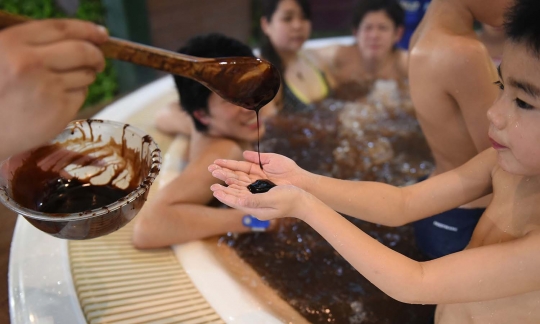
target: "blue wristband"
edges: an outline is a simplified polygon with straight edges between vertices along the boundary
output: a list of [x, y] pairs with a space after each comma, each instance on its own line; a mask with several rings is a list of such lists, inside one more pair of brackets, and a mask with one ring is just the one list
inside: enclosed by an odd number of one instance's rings
[[258, 219], [251, 215], [244, 215], [242, 219], [242, 224], [247, 227], [251, 229], [251, 231], [263, 232], [267, 230], [268, 229], [270, 225], [270, 221], [269, 220], [265, 221], [262, 221]]

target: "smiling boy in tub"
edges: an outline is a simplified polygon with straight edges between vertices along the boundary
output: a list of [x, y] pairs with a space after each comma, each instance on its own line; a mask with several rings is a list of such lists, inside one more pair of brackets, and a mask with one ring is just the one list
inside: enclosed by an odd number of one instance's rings
[[[187, 166], [175, 179], [151, 196], [138, 215], [135, 221], [133, 240], [134, 245], [139, 248], [151, 248], [162, 247], [231, 232], [247, 232], [253, 229], [253, 224], [262, 227], [270, 225], [265, 223], [257, 225], [258, 221], [250, 216], [230, 208], [218, 208], [219, 202], [214, 199], [209, 187], [216, 180], [207, 172], [207, 166], [217, 158], [225, 156], [232, 159], [241, 159], [243, 150], [253, 147], [257, 140], [257, 122], [255, 112], [229, 103], [199, 83], [190, 79], [175, 76], [175, 82], [180, 98], [181, 107], [191, 116], [195, 128], [190, 137]], [[251, 48], [236, 40], [220, 34], [209, 34], [192, 38], [178, 51], [184, 54], [202, 57], [254, 56]], [[266, 110], [272, 110], [272, 102], [260, 110], [263, 117]], [[264, 134], [264, 123], [260, 122], [260, 136]]]
[[[363, 275], [389, 296], [406, 303], [438, 304], [434, 322], [439, 324], [488, 323], [540, 323], [540, 213], [540, 36], [540, 0], [517, 0], [507, 15], [506, 31], [508, 38], [505, 44], [499, 79], [493, 87], [500, 87], [498, 99], [488, 111], [489, 134], [493, 147], [482, 152], [459, 168], [433, 177], [411, 186], [399, 188], [380, 183], [338, 180], [309, 173], [299, 168], [291, 159], [275, 154], [261, 154], [264, 172], [259, 169], [256, 153], [245, 152], [246, 162], [218, 159], [209, 169], [215, 177], [225, 181], [229, 186], [213, 185], [214, 196], [226, 204], [264, 220], [286, 217], [295, 217], [303, 220], [320, 233], [346, 259]], [[480, 220], [466, 249], [431, 261], [419, 262], [410, 259], [388, 248], [350, 223], [336, 211], [369, 221], [390, 226], [399, 226], [460, 205], [488, 194], [493, 193], [493, 199]], [[255, 180], [267, 178], [278, 185], [266, 193], [252, 195], [245, 187]]]

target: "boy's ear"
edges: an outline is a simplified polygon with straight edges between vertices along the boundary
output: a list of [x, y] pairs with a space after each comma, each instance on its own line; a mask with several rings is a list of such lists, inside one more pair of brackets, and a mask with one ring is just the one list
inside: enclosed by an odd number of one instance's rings
[[210, 122], [210, 117], [208, 113], [201, 109], [193, 111], [193, 115], [198, 121], [204, 125], [208, 125]]
[[260, 23], [261, 29], [265, 35], [269, 35], [268, 34], [269, 23], [266, 17], [261, 17], [260, 19]]
[[398, 26], [395, 32], [394, 43], [398, 43], [402, 38], [404, 33], [404, 26]]

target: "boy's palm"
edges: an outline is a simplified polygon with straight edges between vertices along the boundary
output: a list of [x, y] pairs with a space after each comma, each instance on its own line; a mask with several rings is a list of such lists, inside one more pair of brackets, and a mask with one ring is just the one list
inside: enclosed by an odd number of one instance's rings
[[211, 171], [213, 176], [223, 181], [228, 185], [237, 185], [245, 187], [257, 180], [264, 179], [269, 179], [277, 185], [293, 184], [299, 186], [301, 170], [293, 160], [281, 155], [269, 153], [261, 154], [261, 162], [263, 166], [263, 170], [259, 167], [258, 153], [251, 151], [247, 151], [243, 153], [246, 161], [222, 160], [216, 160], [214, 164], [209, 167], [209, 171]]
[[299, 207], [304, 208], [303, 204], [297, 204], [298, 201], [305, 192], [297, 187], [289, 185], [284, 185], [273, 188], [266, 193], [260, 194], [252, 194], [244, 185], [233, 184], [227, 187], [215, 183], [211, 188], [215, 197], [223, 203], [231, 207], [242, 211], [245, 213], [253, 215], [261, 220], [270, 220], [285, 217], [299, 217], [299, 213], [295, 210]]

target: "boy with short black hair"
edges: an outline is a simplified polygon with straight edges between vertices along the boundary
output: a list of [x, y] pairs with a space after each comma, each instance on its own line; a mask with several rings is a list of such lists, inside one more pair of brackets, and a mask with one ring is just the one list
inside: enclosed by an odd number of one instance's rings
[[[400, 188], [381, 183], [338, 180], [309, 173], [301, 169], [291, 160], [275, 154], [261, 154], [264, 171], [260, 170], [255, 152], [243, 153], [248, 162], [217, 160], [209, 168], [214, 176], [226, 182], [229, 186], [213, 185], [214, 196], [224, 203], [262, 219], [273, 219], [288, 216], [293, 216], [304, 220], [333, 245], [335, 249], [363, 275], [391, 297], [406, 303], [438, 304], [434, 322], [439, 324], [484, 323], [540, 323], [540, 280], [537, 272], [540, 267], [540, 39], [540, 2], [536, 0], [517, 0], [507, 15], [506, 29], [508, 38], [499, 72], [500, 78], [494, 85], [500, 88], [498, 98], [488, 111], [489, 137], [493, 147], [482, 152], [462, 166], [413, 185]], [[431, 261], [419, 262], [410, 259], [386, 247], [350, 223], [335, 211], [384, 225], [397, 226], [412, 222], [466, 203], [490, 193], [493, 198], [480, 220], [466, 249]], [[278, 185], [266, 193], [253, 195], [245, 188], [250, 182], [265, 177]]]
[[[225, 156], [234, 159], [240, 158], [243, 150], [252, 147], [252, 143], [258, 140], [256, 112], [234, 105], [220, 97], [198, 82], [184, 77], [175, 76], [175, 82], [179, 94], [182, 109], [190, 115], [195, 128], [190, 137], [188, 163], [179, 175], [148, 200], [136, 219], [133, 238], [134, 245], [140, 248], [149, 248], [162, 247], [231, 232], [245, 232], [252, 229], [243, 224], [244, 214], [237, 210], [225, 208], [216, 208], [209, 186], [215, 181], [207, 171], [207, 165], [217, 158]], [[216, 33], [193, 37], [179, 51], [180, 53], [200, 57], [228, 57], [235, 56], [254, 57], [251, 48], [236, 40]], [[273, 107], [271, 103], [262, 109], [261, 113]], [[260, 123], [261, 137], [264, 132], [264, 123]], [[214, 202], [214, 206], [208, 206]]]

